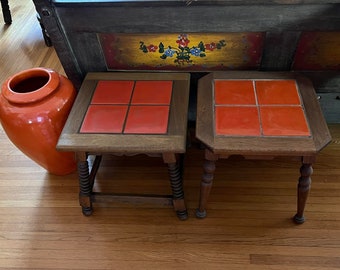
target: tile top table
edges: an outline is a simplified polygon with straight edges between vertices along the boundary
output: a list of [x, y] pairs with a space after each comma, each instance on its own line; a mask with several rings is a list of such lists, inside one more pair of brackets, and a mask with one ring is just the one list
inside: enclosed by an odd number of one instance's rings
[[[58, 142], [57, 149], [65, 151], [73, 151], [77, 153], [78, 167], [80, 183], [80, 202], [84, 214], [89, 216], [92, 212], [91, 197], [100, 195], [92, 192], [94, 178], [100, 162], [101, 154], [140, 154], [159, 155], [163, 157], [164, 162], [168, 164], [171, 185], [173, 189], [173, 203], [178, 216], [183, 219], [187, 216], [184, 201], [181, 176], [177, 154], [186, 152], [187, 121], [190, 75], [185, 73], [149, 73], [114, 72], [110, 73], [90, 73], [86, 76]], [[87, 156], [93, 153], [98, 159], [89, 175]]]
[[200, 79], [198, 88], [196, 136], [207, 146], [205, 155], [206, 159], [204, 167], [205, 172], [202, 179], [200, 206], [197, 212], [198, 217], [204, 217], [207, 200], [211, 187], [215, 165], [215, 161], [219, 158], [226, 158], [232, 155], [241, 155], [246, 157], [263, 158], [279, 156], [300, 156], [302, 160], [301, 175], [299, 183], [298, 204], [298, 210], [294, 220], [299, 223], [304, 222], [303, 211], [310, 186], [310, 176], [312, 172], [312, 165], [318, 152], [332, 140], [326, 123], [324, 119], [313, 87], [309, 80], [297, 74], [291, 73], [259, 72], [214, 72]]
[[170, 105], [172, 90], [172, 81], [131, 81], [114, 80], [110, 81], [99, 81], [97, 85], [80, 129], [80, 133], [97, 133], [124, 134], [167, 134]]

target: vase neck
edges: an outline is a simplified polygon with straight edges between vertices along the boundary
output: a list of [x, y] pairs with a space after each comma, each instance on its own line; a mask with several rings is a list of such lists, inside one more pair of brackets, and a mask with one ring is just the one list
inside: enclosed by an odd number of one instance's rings
[[33, 68], [21, 72], [16, 74], [8, 79], [3, 86], [2, 90], [2, 94], [9, 102], [14, 103], [20, 104], [31, 103], [36, 102], [48, 96], [58, 88], [60, 79], [58, 73], [50, 69], [44, 68]]

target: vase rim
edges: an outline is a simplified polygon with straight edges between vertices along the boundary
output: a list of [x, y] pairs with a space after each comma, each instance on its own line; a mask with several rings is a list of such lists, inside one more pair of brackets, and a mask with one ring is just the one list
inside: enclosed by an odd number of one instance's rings
[[[22, 71], [14, 75], [7, 80], [4, 84], [2, 90], [2, 94], [4, 98], [13, 103], [20, 103], [18, 104], [31, 103], [36, 102], [44, 98], [49, 95], [58, 88], [59, 84], [59, 74], [53, 70], [48, 68], [38, 67], [40, 68], [33, 68]], [[31, 78], [38, 77], [42, 77], [46, 76], [47, 82], [40, 87], [36, 89], [23, 93], [12, 90], [12, 84], [16, 85], [19, 83]]]

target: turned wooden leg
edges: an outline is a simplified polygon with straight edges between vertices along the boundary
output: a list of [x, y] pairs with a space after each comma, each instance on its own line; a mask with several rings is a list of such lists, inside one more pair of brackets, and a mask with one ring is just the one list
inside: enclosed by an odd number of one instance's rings
[[196, 211], [196, 217], [201, 218], [205, 218], [206, 216], [206, 208], [208, 200], [212, 186], [213, 179], [216, 166], [215, 167], [215, 162], [218, 158], [217, 155], [213, 154], [210, 150], [206, 149], [205, 152], [205, 160], [203, 166], [203, 173], [201, 183], [200, 192], [199, 207]]
[[86, 154], [84, 152], [82, 155], [78, 154], [77, 156], [78, 164], [78, 168], [79, 188], [80, 188], [79, 195], [79, 201], [80, 205], [82, 208], [82, 212], [85, 216], [89, 216], [93, 213], [92, 206], [91, 198], [92, 188], [92, 184], [90, 180], [89, 169], [87, 158]]
[[300, 169], [300, 175], [301, 175], [298, 182], [297, 201], [297, 212], [294, 218], [295, 223], [300, 224], [304, 223], [305, 220], [304, 215], [304, 211], [306, 203], [309, 193], [311, 185], [311, 176], [313, 172], [312, 163], [305, 163], [303, 160], [303, 163]]
[[6, 24], [10, 24], [12, 23], [12, 19], [11, 14], [9, 7], [8, 0], [1, 0], [1, 3], [3, 15], [4, 20]]
[[175, 210], [177, 215], [180, 220], [186, 220], [188, 217], [188, 213], [186, 208], [184, 199], [183, 180], [182, 176], [181, 169], [176, 159], [175, 154], [163, 154], [163, 158], [165, 162], [166, 162], [168, 166], [168, 170], [170, 181], [172, 191], [173, 201], [174, 210]]

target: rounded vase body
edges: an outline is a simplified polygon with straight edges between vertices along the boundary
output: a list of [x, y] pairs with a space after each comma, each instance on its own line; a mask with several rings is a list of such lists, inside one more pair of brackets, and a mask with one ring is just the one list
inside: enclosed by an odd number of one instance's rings
[[4, 130], [11, 141], [18, 148], [26, 155], [48, 171], [53, 174], [60, 175], [66, 175], [76, 170], [76, 166], [74, 153], [68, 152], [60, 152], [56, 150], [56, 145], [67, 118], [70, 111], [76, 95], [76, 91], [71, 82], [65, 77], [50, 69], [44, 68], [32, 68], [16, 74], [9, 78], [3, 83], [0, 98], [0, 119]]

